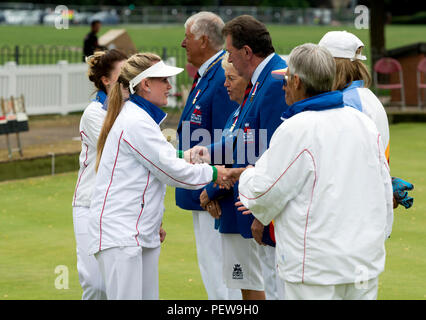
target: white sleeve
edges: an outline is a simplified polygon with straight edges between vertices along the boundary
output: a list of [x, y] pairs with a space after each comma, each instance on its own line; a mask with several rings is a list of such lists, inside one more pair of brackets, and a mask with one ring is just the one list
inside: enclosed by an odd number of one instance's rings
[[374, 122], [381, 136], [381, 138], [384, 148], [386, 157], [388, 158], [390, 138], [389, 125], [387, 114], [381, 102], [371, 90], [367, 88], [363, 88], [361, 89], [357, 89], [360, 95], [363, 109], [362, 111]]
[[[392, 230], [393, 222], [394, 218], [393, 203], [393, 196], [392, 179], [390, 174], [390, 170], [385, 154], [382, 142], [380, 140], [379, 147], [381, 165], [381, 169], [383, 180], [386, 200], [387, 214], [386, 218], [385, 239], [389, 238], [391, 234]], [[381, 140], [381, 137], [378, 138]]]
[[213, 176], [213, 170], [211, 166], [207, 164], [198, 164], [194, 165], [188, 163], [183, 159], [178, 158], [176, 149], [164, 137], [160, 129], [154, 122], [148, 121], [140, 121], [137, 128], [133, 128], [127, 132], [123, 139], [135, 153], [137, 159], [153, 174], [162, 182], [168, 185], [188, 189], [200, 189], [212, 182]]
[[91, 143], [96, 147], [98, 138], [103, 125], [104, 119], [107, 113], [101, 108], [100, 104], [95, 106], [91, 105], [87, 108], [83, 114], [81, 121], [80, 131], [83, 131], [85, 135], [89, 138]]
[[244, 171], [240, 178], [239, 187], [239, 191], [240, 199], [246, 208], [250, 209], [256, 218], [265, 225], [269, 224], [276, 216], [282, 212], [287, 203], [298, 195], [306, 183], [315, 183], [315, 165], [312, 153], [307, 146], [305, 134], [298, 133], [296, 128], [289, 128], [285, 122], [276, 131], [271, 139], [270, 147], [255, 164], [255, 168], [250, 168]]

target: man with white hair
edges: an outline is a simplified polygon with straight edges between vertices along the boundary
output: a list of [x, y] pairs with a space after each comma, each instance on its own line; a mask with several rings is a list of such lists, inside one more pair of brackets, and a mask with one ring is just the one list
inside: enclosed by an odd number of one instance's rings
[[385, 240], [391, 232], [393, 211], [392, 198], [392, 186], [389, 169], [380, 135], [374, 123], [364, 114], [344, 105], [342, 91], [332, 91], [336, 65], [328, 49], [312, 44], [304, 44], [293, 49], [288, 60], [288, 69], [272, 71], [274, 77], [283, 79], [286, 101], [290, 107], [282, 116], [283, 122], [272, 136], [269, 148], [256, 163], [254, 167], [248, 168], [242, 173], [239, 184], [240, 210], [247, 214], [251, 213], [265, 225], [274, 219], [275, 223], [276, 252], [279, 276], [284, 280], [284, 299], [377, 299], [378, 276], [384, 270], [385, 258]]
[[[203, 11], [189, 17], [185, 23], [185, 37], [181, 45], [186, 51], [188, 62], [198, 69], [192, 88], [181, 116], [177, 131], [179, 146], [180, 150], [185, 151], [197, 145], [208, 145], [214, 142], [214, 129], [223, 129], [229, 115], [234, 112], [238, 105], [230, 100], [224, 85], [225, 77], [221, 62], [225, 53], [223, 49], [224, 41], [222, 34], [224, 23], [220, 17], [213, 13]], [[213, 217], [200, 206], [200, 197], [201, 191], [192, 191], [176, 187], [176, 203], [181, 209], [192, 210], [198, 262], [204, 285], [209, 299], [221, 300], [230, 299], [241, 299], [241, 294], [236, 290], [229, 290], [223, 282], [222, 271], [222, 252], [220, 236], [214, 229], [215, 221]]]

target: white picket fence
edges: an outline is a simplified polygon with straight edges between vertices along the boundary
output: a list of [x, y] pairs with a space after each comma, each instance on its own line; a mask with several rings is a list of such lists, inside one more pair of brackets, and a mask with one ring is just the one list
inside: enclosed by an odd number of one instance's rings
[[[95, 89], [92, 83], [88, 80], [87, 73], [87, 64], [81, 63], [74, 64], [69, 64], [65, 61], [61, 61], [55, 65], [16, 65], [15, 62], [8, 62], [4, 66], [0, 66], [0, 96], [5, 98], [23, 95], [25, 99], [25, 106], [28, 115], [55, 114], [65, 114], [77, 111], [82, 111], [94, 97]], [[174, 76], [170, 81], [172, 85], [171, 95], [169, 98], [169, 107], [176, 107], [176, 98], [172, 96], [176, 91], [176, 79]], [[176, 59], [171, 56], [165, 63], [171, 65], [176, 65]]]

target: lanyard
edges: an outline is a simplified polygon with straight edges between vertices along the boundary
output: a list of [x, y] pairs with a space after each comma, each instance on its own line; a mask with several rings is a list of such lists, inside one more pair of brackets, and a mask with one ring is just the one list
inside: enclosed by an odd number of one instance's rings
[[[241, 105], [241, 106], [240, 110], [235, 119], [230, 129], [230, 133], [231, 132], [234, 130], [236, 123], [238, 120], [240, 113], [241, 115], [242, 110], [245, 105], [247, 101], [248, 95], [247, 97], [243, 102]], [[250, 98], [250, 102], [252, 102], [257, 90], [257, 88], [259, 84], [259, 82], [256, 82], [256, 83]]]
[[207, 75], [207, 73], [215, 64], [223, 59], [224, 55], [223, 54], [219, 56], [216, 60], [212, 62], [203, 74], [203, 77], [206, 73]]
[[242, 108], [239, 108], [237, 115], [236, 114], [235, 119], [229, 131], [232, 132], [234, 130], [236, 122], [237, 122], [240, 112], [241, 114]]

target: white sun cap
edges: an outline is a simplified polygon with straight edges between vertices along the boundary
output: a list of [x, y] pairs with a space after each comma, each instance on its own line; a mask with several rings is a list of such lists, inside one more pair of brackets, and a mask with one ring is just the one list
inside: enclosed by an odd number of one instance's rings
[[142, 72], [134, 78], [129, 82], [129, 88], [131, 93], [133, 94], [135, 93], [134, 88], [136, 86], [145, 78], [168, 77], [176, 75], [182, 72], [185, 69], [166, 65], [162, 60], [161, 60]]
[[329, 50], [333, 57], [338, 58], [345, 58], [353, 60], [366, 60], [366, 57], [362, 55], [356, 53], [359, 47], [364, 47], [363, 42], [357, 37], [353, 34], [346, 31], [332, 31], [325, 34], [322, 38], [318, 44], [319, 45]]

